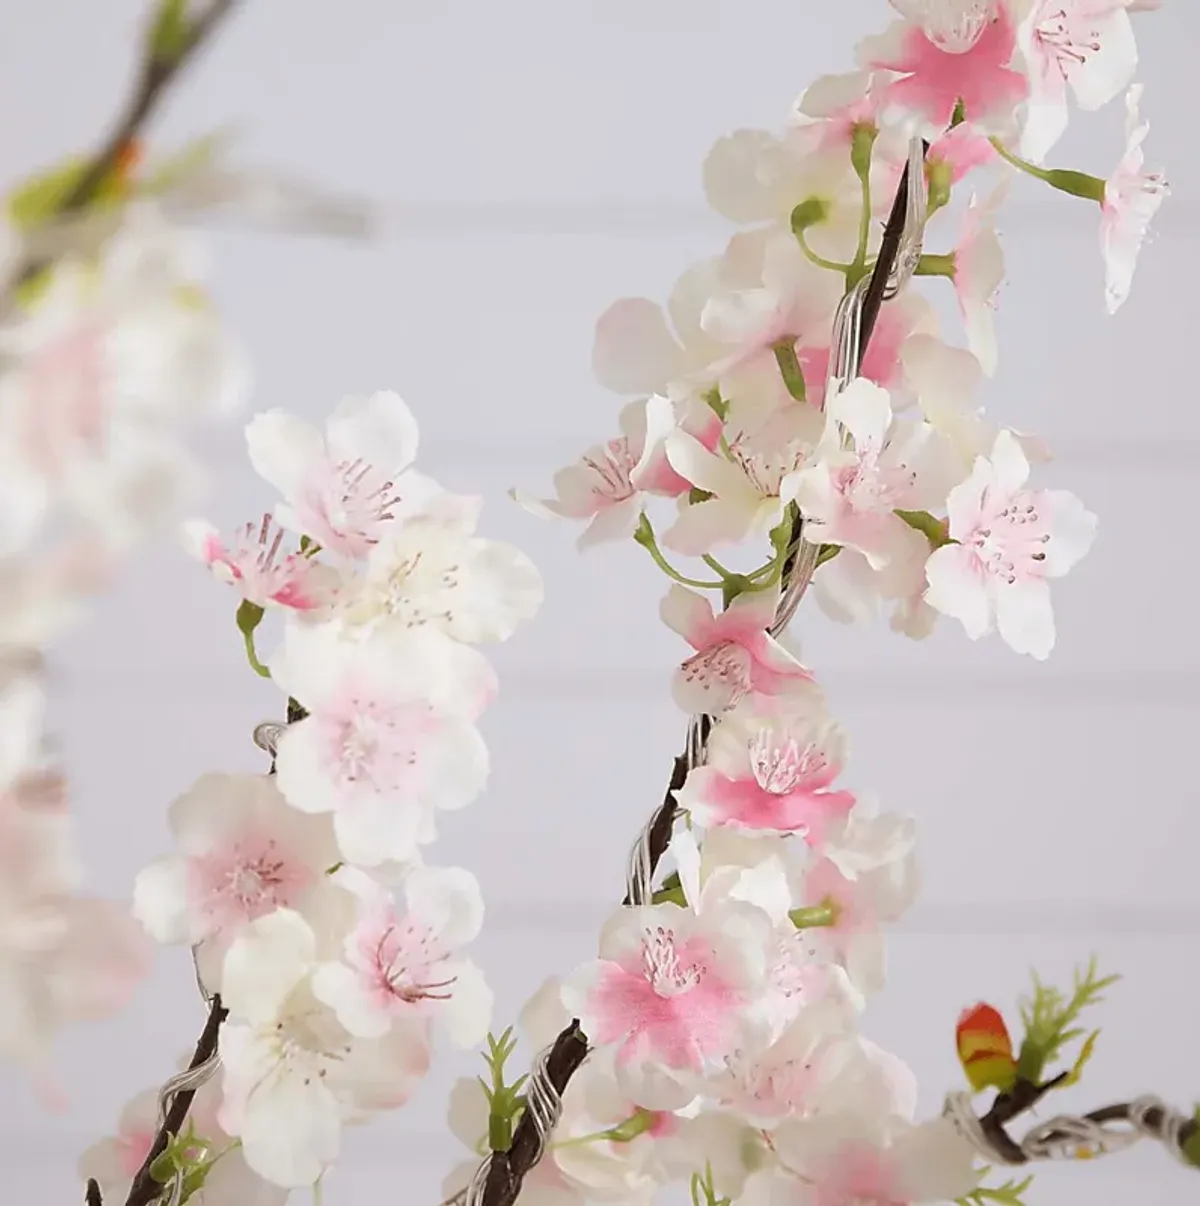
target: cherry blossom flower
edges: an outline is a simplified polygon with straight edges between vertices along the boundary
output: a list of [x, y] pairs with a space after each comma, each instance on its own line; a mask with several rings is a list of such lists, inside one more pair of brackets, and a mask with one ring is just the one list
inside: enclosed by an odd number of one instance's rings
[[[819, 458], [799, 475], [795, 500], [822, 542], [858, 549], [875, 569], [885, 566], [902, 540], [905, 523], [895, 512], [899, 510], [923, 510], [942, 501], [947, 483], [936, 462], [932, 428], [925, 424], [894, 422], [889, 392], [859, 377], [829, 402], [829, 424]], [[843, 449], [843, 432], [851, 437], [852, 445]]]
[[886, 34], [865, 40], [860, 46], [860, 63], [868, 69], [894, 71], [901, 77], [887, 86], [887, 101], [922, 120], [935, 138], [949, 125], [960, 101], [967, 119], [996, 133], [1008, 126], [1028, 91], [1027, 77], [1009, 67], [1016, 47], [1016, 32], [1005, 5], [996, 6], [988, 17], [981, 13], [967, 25], [966, 33], [976, 32], [966, 49], [934, 41], [923, 27], [898, 22]]
[[312, 912], [329, 891], [325, 874], [340, 858], [328, 816], [308, 816], [289, 807], [273, 776], [206, 774], [170, 806], [169, 823], [180, 853], [157, 859], [137, 875], [134, 891], [134, 915], [157, 941], [196, 946], [197, 968], [208, 990], [220, 991], [220, 971], [227, 947], [250, 922], [280, 907]]
[[674, 386], [685, 381], [702, 384], [709, 365], [727, 351], [701, 326], [701, 315], [709, 298], [720, 288], [726, 267], [721, 259], [712, 259], [693, 266], [680, 276], [673, 288], [665, 309], [645, 298], [628, 298], [617, 301], [597, 320], [592, 355], [593, 372], [602, 386], [622, 395], [672, 394]]
[[1018, 29], [1018, 41], [1029, 74], [1030, 93], [1021, 143], [1022, 156], [1039, 163], [1061, 136], [1068, 125], [1067, 93], [1072, 90], [1082, 110], [1098, 110], [1128, 85], [1137, 66], [1137, 47], [1130, 19], [1122, 0], [1033, 0], [1032, 7]]
[[766, 632], [774, 617], [777, 592], [769, 590], [741, 594], [720, 615], [714, 615], [711, 601], [682, 586], [674, 584], [661, 604], [662, 621], [686, 640], [696, 652], [676, 671], [672, 686], [675, 701], [686, 713], [720, 715], [744, 700], [808, 693], [813, 675]]
[[247, 523], [237, 531], [232, 547], [225, 544], [216, 528], [204, 521], [189, 521], [184, 527], [184, 540], [188, 551], [207, 566], [219, 580], [235, 587], [245, 600], [260, 607], [274, 606], [301, 612], [319, 611], [330, 603], [339, 580], [333, 569], [299, 553], [280, 553], [284, 532], [274, 527], [268, 514], [258, 525]]
[[477, 508], [452, 515], [419, 515], [395, 526], [370, 550], [365, 573], [347, 585], [341, 615], [350, 624], [371, 627], [401, 625], [412, 629], [431, 625], [455, 640], [471, 643], [507, 640], [521, 621], [531, 618], [542, 604], [543, 586], [540, 573], [526, 555], [511, 545], [474, 536]]
[[289, 1188], [311, 1185], [338, 1156], [342, 1123], [379, 1109], [396, 1108], [406, 1101], [428, 1068], [429, 1050], [423, 1031], [399, 1025], [381, 1039], [354, 1039], [312, 992], [311, 976], [319, 961], [314, 931], [297, 912], [281, 908], [252, 922], [230, 946], [222, 972], [222, 1000], [230, 1013], [219, 1034], [219, 1051], [224, 1069], [223, 1100], [217, 1117], [223, 1130], [239, 1139], [247, 1166], [269, 1182]]
[[829, 823], [854, 807], [854, 796], [849, 792], [832, 788], [844, 763], [844, 738], [838, 726], [826, 719], [804, 714], [762, 717], [734, 713], [717, 725], [710, 739], [705, 765], [693, 769], [676, 799], [704, 827], [729, 825], [750, 830], [798, 833], [814, 846], [820, 846]]
[[1048, 580], [1065, 574], [1087, 553], [1095, 537], [1096, 519], [1067, 491], [1028, 490], [1029, 462], [1014, 436], [1005, 430], [997, 436], [990, 459], [979, 457], [969, 478], [951, 492], [947, 502], [951, 543], [934, 552], [927, 565], [927, 602], [939, 611], [960, 620], [970, 639], [978, 639], [996, 628], [1013, 650], [1044, 660], [1056, 641]]
[[397, 394], [384, 390], [365, 397], [344, 397], [327, 421], [324, 436], [309, 423], [276, 409], [256, 416], [245, 429], [250, 460], [257, 473], [278, 489], [285, 500], [274, 511], [277, 521], [289, 531], [312, 538], [324, 548], [354, 560], [363, 559], [398, 515], [415, 512], [437, 494], [437, 486], [410, 468], [417, 453], [418, 429], [410, 410]]
[[736, 1036], [739, 1008], [751, 1002], [765, 974], [771, 927], [766, 915], [751, 906], [732, 904], [699, 915], [671, 904], [622, 908], [603, 929], [598, 962], [581, 968], [563, 987], [564, 1004], [578, 1017], [594, 1043], [616, 1047], [616, 1066], [623, 1086], [638, 1104], [653, 1109], [680, 1107], [693, 1096], [690, 1079], [702, 1073], [709, 1060], [720, 1060]]
[[708, 449], [683, 430], [673, 430], [665, 439], [666, 456], [680, 476], [712, 497], [684, 506], [675, 522], [663, 534], [662, 545], [680, 553], [698, 556], [724, 544], [738, 543], [753, 535], [765, 535], [781, 522], [787, 503], [794, 499], [798, 470], [807, 462], [825, 427], [818, 411], [807, 403], [794, 403], [765, 420], [753, 415], [743, 424], [731, 412], [724, 453]]
[[[220, 1101], [218, 1083], [212, 1080], [199, 1088], [188, 1112], [188, 1124], [197, 1142], [191, 1154], [205, 1166], [204, 1183], [187, 1199], [196, 1206], [283, 1206], [288, 1190], [267, 1182], [250, 1170], [233, 1140], [222, 1132], [215, 1117]], [[81, 1179], [96, 1179], [105, 1200], [125, 1200], [134, 1178], [151, 1149], [158, 1129], [158, 1088], [139, 1093], [126, 1106], [119, 1119], [117, 1133], [92, 1145], [81, 1155], [78, 1170]]]
[[893, 8], [909, 21], [920, 27], [930, 42], [948, 54], [965, 54], [976, 44], [996, 15], [999, 0], [888, 0]]
[[959, 243], [954, 254], [954, 285], [963, 319], [969, 347], [989, 376], [994, 374], [998, 361], [993, 312], [995, 295], [1004, 279], [1005, 266], [1002, 248], [995, 229], [995, 216], [1007, 193], [1007, 182], [1003, 182], [981, 201], [973, 195], [965, 215]]
[[398, 913], [391, 893], [363, 875], [348, 875], [350, 868], [338, 873], [338, 880], [359, 897], [359, 916], [345, 940], [341, 961], [325, 963], [315, 972], [313, 984], [316, 995], [333, 1009], [342, 1025], [352, 1034], [375, 1039], [387, 1033], [396, 1021], [436, 1019], [445, 1025], [452, 1040], [465, 1048], [481, 1043], [488, 1029], [493, 997], [477, 967], [456, 952], [479, 933], [483, 918], [483, 902], [475, 876], [459, 868], [415, 868], [404, 880], [405, 911]]
[[346, 861], [367, 867], [412, 858], [418, 841], [432, 840], [434, 809], [464, 807], [482, 790], [488, 770], [487, 751], [473, 722], [495, 692], [492, 669], [474, 649], [453, 642], [432, 628], [387, 627], [360, 641], [345, 638], [334, 626], [291, 624], [284, 645], [270, 663], [272, 678], [310, 713], [288, 729], [279, 742], [276, 763], [278, 784], [289, 804], [305, 813], [333, 812], [338, 845]]
[[44, 294], [0, 328], [0, 351], [8, 363], [0, 382], [0, 555], [22, 549], [60, 504], [111, 548], [126, 548], [185, 497], [196, 477], [173, 431], [181, 420], [224, 413], [241, 403], [247, 382], [244, 362], [200, 292], [202, 276], [193, 245], [148, 208], [133, 206], [119, 232], [107, 243], [99, 263], [69, 258], [57, 264]]
[[809, 938], [818, 951], [826, 953], [843, 966], [855, 987], [865, 995], [877, 992], [884, 983], [884, 960], [881, 925], [898, 919], [911, 903], [917, 891], [917, 877], [910, 846], [903, 854], [849, 877], [830, 855], [819, 859], [804, 872], [800, 893], [802, 908], [833, 907], [833, 923], [809, 930]]
[[1128, 297], [1138, 256], [1147, 234], [1149, 225], [1169, 191], [1167, 181], [1161, 172], [1145, 172], [1142, 144], [1149, 129], [1148, 123], [1142, 122], [1139, 115], [1142, 85], [1134, 85], [1126, 94], [1127, 119], [1126, 126], [1127, 147], [1118, 167], [1105, 183], [1101, 222], [1101, 242], [1106, 268], [1106, 302], [1109, 314], [1115, 313]]
[[861, 185], [841, 148], [814, 154], [811, 133], [799, 127], [781, 138], [761, 130], [743, 129], [721, 139], [713, 147], [704, 163], [704, 185], [709, 204], [721, 215], [739, 224], [768, 223], [787, 228], [794, 208], [805, 201], [818, 202], [824, 207], [824, 217], [805, 232], [813, 252], [842, 262], [852, 258], [857, 247], [861, 207]]
[[794, 125], [815, 135], [812, 149], [818, 153], [837, 150], [846, 155], [850, 151], [857, 132], [862, 129], [877, 130], [883, 98], [883, 81], [866, 71], [820, 77], [808, 87], [793, 106], [791, 120]]
[[799, 1206], [901, 1206], [950, 1201], [968, 1194], [980, 1181], [973, 1149], [947, 1118], [919, 1125], [897, 1118], [884, 1120], [843, 1113], [793, 1122], [773, 1134], [773, 1145], [781, 1165], [752, 1176], [742, 1201], [749, 1206], [762, 1206], [785, 1199]]

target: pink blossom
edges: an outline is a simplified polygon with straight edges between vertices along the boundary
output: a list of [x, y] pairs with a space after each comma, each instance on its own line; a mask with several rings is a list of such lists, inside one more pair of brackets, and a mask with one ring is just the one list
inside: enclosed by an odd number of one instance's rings
[[324, 548], [353, 559], [363, 559], [397, 515], [418, 510], [437, 494], [436, 486], [410, 469], [418, 448], [417, 424], [406, 404], [393, 392], [381, 391], [366, 397], [345, 397], [327, 421], [324, 437], [315, 427], [278, 409], [256, 416], [245, 429], [250, 458], [256, 471], [279, 490], [285, 501], [276, 508], [276, 519], [287, 530], [311, 537]]
[[645, 402], [629, 403], [620, 414], [621, 435], [587, 451], [580, 461], [559, 471], [554, 478], [556, 498], [538, 501], [514, 490], [513, 497], [535, 515], [590, 521], [577, 541], [581, 550], [605, 541], [630, 538], [640, 522], [646, 494], [674, 497], [687, 493], [691, 484], [673, 469], [667, 458], [666, 438], [675, 431], [686, 432], [707, 449], [714, 448], [721, 435], [720, 420], [699, 398], [680, 404], [658, 395]]
[[995, 16], [997, 8], [1005, 0], [889, 0], [893, 8], [913, 24], [920, 26], [928, 39], [936, 46], [950, 54], [964, 54], [974, 46]]
[[284, 647], [269, 663], [274, 680], [309, 711], [304, 719], [290, 726], [279, 742], [276, 764], [279, 787], [291, 806], [308, 813], [332, 812], [339, 848], [346, 861], [366, 867], [412, 858], [419, 843], [434, 837], [434, 810], [463, 807], [481, 791], [488, 771], [487, 751], [473, 722], [495, 693], [495, 675], [482, 655], [430, 628], [385, 627], [364, 641], [352, 640], [333, 626], [292, 624], [287, 629]]
[[[894, 390], [902, 380], [902, 351], [913, 336], [936, 328], [936, 316], [927, 301], [914, 291], [908, 291], [881, 310], [860, 371], [860, 376], [888, 390]], [[797, 357], [807, 385], [809, 402], [819, 410], [825, 407], [830, 357], [830, 347], [827, 333], [822, 341], [796, 347]]]
[[833, 789], [844, 759], [844, 740], [840, 730], [831, 722], [805, 716], [739, 719], [735, 714], [718, 725], [710, 742], [706, 764], [692, 770], [677, 800], [702, 825], [800, 834], [812, 845], [821, 845], [827, 825], [853, 808], [854, 796], [846, 791]]
[[792, 112], [793, 122], [813, 139], [813, 150], [819, 153], [829, 151], [849, 152], [857, 132], [863, 129], [874, 130], [878, 125], [884, 97], [882, 82], [867, 71], [825, 76], [816, 80], [797, 101]]
[[456, 952], [479, 933], [483, 918], [483, 904], [477, 881], [469, 872], [456, 868], [416, 868], [404, 880], [405, 910], [399, 913], [391, 894], [365, 876], [339, 871], [338, 881], [350, 887], [359, 900], [359, 916], [344, 942], [343, 961], [325, 964], [314, 973], [314, 993], [333, 1008], [348, 1032], [368, 1039], [385, 1035], [396, 1022], [408, 1021], [422, 1025], [428, 1016], [443, 1021], [455, 1042], [466, 1048], [478, 1044], [487, 1032], [493, 998], [476, 966]]
[[[948, 484], [936, 463], [933, 430], [927, 424], [894, 421], [888, 392], [859, 377], [829, 403], [829, 426], [819, 459], [799, 475], [796, 500], [822, 542], [857, 549], [877, 570], [905, 551], [904, 521], [896, 514], [896, 510], [923, 510], [942, 501]], [[843, 447], [845, 434], [851, 436], [850, 447]]]
[[1109, 314], [1115, 313], [1128, 297], [1138, 256], [1147, 234], [1149, 225], [1170, 190], [1162, 172], [1145, 172], [1142, 144], [1149, 129], [1148, 123], [1141, 122], [1138, 109], [1143, 87], [1135, 84], [1127, 93], [1126, 150], [1116, 170], [1105, 183], [1101, 222], [1101, 242], [1106, 268], [1106, 302]]
[[737, 1037], [738, 1010], [753, 1000], [755, 986], [764, 974], [769, 925], [760, 910], [736, 906], [699, 915], [671, 904], [621, 909], [602, 933], [599, 961], [583, 969], [564, 986], [564, 1003], [576, 1013], [594, 1043], [616, 1047], [617, 1067], [637, 1102], [654, 1109], [684, 1104], [692, 1095], [686, 1080], [701, 1073], [709, 1060], [719, 1060]]
[[280, 553], [284, 532], [273, 528], [272, 518], [267, 514], [258, 526], [248, 522], [236, 532], [233, 546], [226, 546], [216, 528], [202, 521], [190, 521], [184, 528], [185, 541], [191, 554], [206, 564], [218, 579], [238, 589], [243, 599], [260, 607], [273, 605], [296, 611], [315, 611], [326, 605], [332, 596], [336, 576], [331, 569], [299, 553]]
[[963, 318], [969, 347], [988, 375], [994, 374], [997, 363], [997, 350], [993, 312], [995, 295], [1003, 281], [1005, 269], [1003, 252], [995, 227], [995, 217], [1007, 193], [1006, 181], [981, 201], [973, 195], [966, 212], [958, 246], [954, 254], [954, 286]]
[[1001, 636], [1015, 651], [1044, 660], [1056, 641], [1048, 579], [1064, 575], [1086, 554], [1094, 539], [1097, 520], [1068, 492], [1027, 489], [1030, 465], [1016, 438], [1004, 430], [997, 437], [990, 459], [978, 457], [970, 477], [950, 493], [947, 504], [951, 542], [932, 554], [927, 564], [927, 602], [934, 608], [961, 621], [969, 637], [976, 640], [998, 627]]
[[766, 631], [775, 616], [776, 592], [768, 590], [739, 595], [720, 615], [714, 615], [711, 601], [680, 585], [672, 586], [660, 609], [664, 623], [683, 637], [696, 651], [677, 671], [673, 683], [674, 699], [688, 713], [721, 715], [744, 699], [775, 698], [802, 689], [813, 681], [811, 672], [801, 665]]
[[1023, 74], [1009, 68], [1016, 46], [1016, 33], [1006, 7], [1001, 4], [967, 49], [959, 54], [939, 46], [918, 26], [900, 24], [878, 39], [868, 39], [860, 49], [864, 67], [897, 72], [901, 77], [886, 88], [887, 101], [919, 116], [938, 133], [947, 127], [961, 99], [967, 120], [988, 128], [1002, 127], [1010, 122], [1015, 110], [1028, 94], [1028, 82]]
[[250, 922], [279, 908], [312, 908], [325, 887], [325, 872], [340, 858], [329, 818], [305, 816], [288, 806], [273, 776], [207, 774], [170, 805], [169, 823], [180, 852], [155, 861], [141, 871], [134, 884], [134, 915], [159, 942], [184, 943], [197, 947], [197, 961], [202, 979], [211, 991], [218, 991], [221, 963], [229, 944]]
[[1035, 0], [1019, 30], [1019, 42], [1029, 72], [1030, 94], [1021, 144], [1022, 155], [1039, 163], [1064, 132], [1068, 123], [1067, 90], [1071, 90], [1083, 110], [1098, 110], [1129, 84], [1137, 65], [1137, 50], [1131, 21], [1122, 0]]

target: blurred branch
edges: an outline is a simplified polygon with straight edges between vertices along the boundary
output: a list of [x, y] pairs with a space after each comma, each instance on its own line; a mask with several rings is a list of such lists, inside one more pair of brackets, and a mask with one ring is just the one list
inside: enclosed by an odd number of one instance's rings
[[[143, 49], [133, 90], [105, 142], [87, 162], [76, 181], [64, 194], [47, 218], [51, 221], [84, 211], [119, 167], [122, 157], [136, 140], [160, 106], [169, 87], [212, 37], [223, 20], [233, 11], [240, 0], [211, 0], [195, 17], [187, 16], [187, 4], [174, 5], [173, 0], [157, 0], [143, 38]], [[8, 312], [20, 286], [42, 271], [51, 262], [46, 256], [34, 254], [22, 260], [0, 294], [0, 316]], [[177, 40], [167, 44], [161, 35], [163, 14], [168, 9], [179, 11], [181, 24]]]

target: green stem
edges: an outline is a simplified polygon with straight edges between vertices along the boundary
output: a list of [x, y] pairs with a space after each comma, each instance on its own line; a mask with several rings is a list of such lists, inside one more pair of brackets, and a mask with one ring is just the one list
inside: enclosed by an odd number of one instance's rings
[[919, 258], [915, 271], [915, 275], [922, 276], [942, 276], [954, 278], [956, 271], [956, 258], [955, 253], [946, 253], [944, 254], [924, 254]]
[[794, 340], [786, 337], [773, 344], [773, 350], [782, 378], [790, 396], [796, 401], [803, 402], [807, 400], [806, 383], [796, 353]]
[[821, 905], [792, 909], [788, 915], [797, 929], [803, 929], [832, 926], [836, 924], [839, 916], [839, 909], [835, 902], [827, 898]]
[[870, 171], [874, 143], [878, 132], [873, 126], [857, 128], [853, 134], [851, 156], [852, 164], [861, 184], [861, 208], [858, 244], [851, 270], [847, 275], [847, 285], [852, 285], [865, 274], [872, 215], [871, 202]]
[[712, 590], [721, 589], [722, 581], [711, 582], [688, 577], [680, 573], [668, 562], [658, 545], [650, 522], [644, 514], [634, 536], [635, 541], [647, 550], [658, 567], [674, 581], [683, 585], [703, 590]]
[[805, 233], [800, 229], [794, 232], [803, 253], [816, 266], [845, 275], [852, 270], [852, 265], [833, 261], [822, 257], [812, 250], [807, 241]]
[[239, 606], [236, 616], [236, 624], [243, 636], [246, 654], [251, 667], [260, 677], [271, 678], [269, 669], [259, 661], [256, 652], [254, 634], [264, 615], [263, 607], [244, 599]]
[[1024, 173], [1042, 181], [1061, 191], [1090, 200], [1102, 205], [1105, 199], [1105, 181], [1085, 173], [1071, 170], [1041, 168], [1018, 156], [1010, 150], [995, 136], [989, 140], [1001, 157], [1012, 166]]
[[703, 554], [701, 560], [717, 573], [723, 581], [727, 581], [739, 576], [722, 565], [722, 564], [709, 554]]

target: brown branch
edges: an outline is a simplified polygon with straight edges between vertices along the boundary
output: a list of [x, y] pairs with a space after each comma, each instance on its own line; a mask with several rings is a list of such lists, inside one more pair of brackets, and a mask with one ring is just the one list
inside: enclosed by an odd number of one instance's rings
[[[166, 1148], [171, 1138], [180, 1133], [195, 1095], [195, 1089], [184, 1089], [175, 1094], [167, 1110], [165, 1118], [143, 1163], [133, 1180], [125, 1206], [150, 1206], [162, 1193], [164, 1186], [151, 1175], [150, 1168]], [[220, 1028], [227, 1014], [219, 995], [214, 995], [206, 1023], [195, 1048], [188, 1070], [193, 1070], [208, 1060], [216, 1053]]]
[[86, 1185], [85, 1192], [85, 1206], [103, 1206], [103, 1202], [100, 1187], [97, 1181], [93, 1178], [89, 1178]]
[[[1007, 1132], [1007, 1124], [1034, 1107], [1052, 1090], [1062, 1085], [1070, 1074], [1064, 1072], [1041, 1085], [1020, 1079], [1011, 1091], [998, 1094], [987, 1113], [980, 1120], [981, 1128], [988, 1139], [1011, 1165], [1031, 1163], [1030, 1158]], [[1132, 1103], [1119, 1103], [1094, 1110], [1082, 1116], [1085, 1120], [1099, 1124], [1114, 1122], [1132, 1122]], [[1145, 1121], [1154, 1131], [1154, 1138], [1166, 1141], [1166, 1114], [1158, 1108], [1146, 1111]], [[1186, 1146], [1200, 1133], [1200, 1123], [1193, 1119], [1182, 1126], [1180, 1137], [1181, 1143]], [[1045, 1137], [1050, 1142], [1068, 1140], [1071, 1136], [1066, 1132], [1053, 1131]]]
[[[133, 91], [105, 142], [89, 161], [74, 185], [66, 192], [47, 221], [77, 213], [89, 205], [118, 166], [125, 151], [138, 137], [158, 109], [168, 88], [210, 39], [219, 25], [235, 7], [239, 0], [212, 0], [207, 8], [190, 22], [182, 44], [168, 57], [160, 53], [153, 42], [159, 5], [155, 5], [144, 41], [144, 49]], [[0, 296], [0, 312], [8, 310], [17, 289], [48, 266], [50, 260], [43, 255], [25, 258]]]

